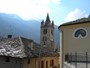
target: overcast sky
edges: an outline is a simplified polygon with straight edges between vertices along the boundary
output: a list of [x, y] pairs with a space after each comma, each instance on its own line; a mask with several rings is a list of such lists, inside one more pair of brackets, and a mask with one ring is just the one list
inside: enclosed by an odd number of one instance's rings
[[89, 8], [90, 4], [90, 0], [0, 0], [0, 13], [3, 13], [16, 14], [26, 20], [33, 19], [40, 20], [44, 19], [44, 21], [48, 12], [52, 21], [53, 19], [54, 21], [54, 23], [59, 26], [61, 24], [69, 21], [76, 20], [76, 19], [84, 17], [88, 17], [88, 16], [90, 13], [90, 6]]

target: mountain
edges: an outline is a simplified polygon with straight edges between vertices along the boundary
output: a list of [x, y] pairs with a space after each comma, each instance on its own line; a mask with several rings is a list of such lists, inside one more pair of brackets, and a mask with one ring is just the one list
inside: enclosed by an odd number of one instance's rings
[[[12, 35], [14, 37], [20, 36], [30, 39], [32, 39], [37, 42], [40, 43], [40, 31], [41, 21], [33, 20], [24, 20], [18, 16], [14, 14], [10, 14], [0, 13], [0, 37], [7, 37], [8, 35]], [[60, 38], [59, 40], [60, 37], [59, 36], [58, 26], [55, 25], [54, 28], [55, 26], [54, 34], [55, 44], [57, 48], [59, 45]]]

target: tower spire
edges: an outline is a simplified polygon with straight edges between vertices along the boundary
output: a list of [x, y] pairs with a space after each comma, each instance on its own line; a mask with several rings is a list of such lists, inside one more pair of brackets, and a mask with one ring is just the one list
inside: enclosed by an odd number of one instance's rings
[[51, 23], [48, 12], [47, 14], [46, 21], [45, 20], [45, 25], [50, 25]]

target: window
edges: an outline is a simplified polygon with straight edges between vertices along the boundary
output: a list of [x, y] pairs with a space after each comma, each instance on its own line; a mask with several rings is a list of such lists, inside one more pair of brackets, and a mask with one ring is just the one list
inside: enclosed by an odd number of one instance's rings
[[47, 37], [45, 35], [43, 38], [43, 41], [47, 41]]
[[86, 35], [86, 31], [83, 29], [79, 29], [75, 31], [74, 36], [77, 37], [85, 37]]
[[45, 45], [46, 45], [45, 41], [44, 44]]
[[44, 68], [44, 61], [41, 61], [41, 68]]
[[10, 58], [8, 57], [6, 57], [5, 61], [8, 62], [10, 62]]
[[38, 68], [40, 68], [40, 62], [38, 62]]
[[30, 59], [28, 59], [28, 64], [30, 64]]
[[42, 40], [43, 40], [43, 44], [46, 45], [47, 37], [45, 35]]
[[47, 37], [44, 37], [44, 41], [47, 41]]
[[53, 35], [53, 30], [51, 30], [51, 34]]
[[17, 65], [17, 61], [16, 59], [16, 63]]
[[47, 29], [44, 29], [43, 34], [47, 34]]
[[48, 61], [46, 61], [46, 68], [48, 68]]
[[52, 60], [54, 59], [50, 60], [50, 66], [54, 66], [54, 60]]

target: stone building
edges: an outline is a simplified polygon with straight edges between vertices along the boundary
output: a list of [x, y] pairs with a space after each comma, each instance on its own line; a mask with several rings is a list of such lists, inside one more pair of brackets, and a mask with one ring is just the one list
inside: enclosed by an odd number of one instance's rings
[[54, 24], [53, 20], [51, 24], [51, 21], [49, 17], [49, 14], [47, 14], [46, 21], [44, 23], [44, 19], [41, 23], [41, 36], [40, 34], [41, 38], [41, 42], [40, 42], [42, 46], [48, 47], [49, 48], [53, 50], [54, 50]]
[[[88, 58], [88, 61], [86, 56], [85, 58], [85, 54], [87, 56], [87, 52], [89, 55], [90, 51], [90, 40], [89, 42], [90, 38], [90, 16], [87, 18], [83, 18], [73, 21], [65, 23], [59, 26], [60, 34], [60, 68], [66, 68], [67, 65], [67, 67], [70, 66], [69, 67], [71, 66], [65, 63], [68, 62], [78, 62], [76, 63], [80, 62], [83, 63], [87, 61], [89, 62], [90, 60], [90, 58]], [[87, 64], [84, 65], [84, 67], [82, 67], [82, 64], [81, 67], [80, 67], [80, 63], [78, 68], [83, 68], [85, 68]], [[75, 68], [75, 66], [73, 67], [70, 68], [74, 68]], [[76, 64], [77, 67], [79, 65]]]

